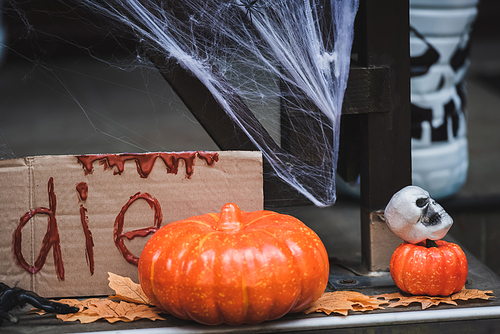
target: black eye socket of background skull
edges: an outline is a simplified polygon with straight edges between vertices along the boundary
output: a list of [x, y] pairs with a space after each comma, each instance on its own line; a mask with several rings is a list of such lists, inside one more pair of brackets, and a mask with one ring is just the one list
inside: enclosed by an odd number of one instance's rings
[[427, 205], [428, 201], [428, 198], [418, 198], [416, 202], [416, 205], [420, 208], [422, 208]]
[[[465, 45], [464, 47], [458, 46], [450, 60], [450, 65], [453, 69], [455, 72], [459, 69], [463, 67], [467, 59], [470, 52], [470, 38]], [[463, 35], [460, 37], [462, 38], [465, 36]]]
[[440, 57], [438, 52], [426, 39], [421, 33], [417, 31], [414, 27], [410, 26], [410, 31], [414, 33], [416, 37], [420, 39], [427, 45], [428, 49], [422, 55], [413, 57], [410, 58], [410, 77], [416, 77], [424, 75], [429, 71], [430, 67], [437, 63]]

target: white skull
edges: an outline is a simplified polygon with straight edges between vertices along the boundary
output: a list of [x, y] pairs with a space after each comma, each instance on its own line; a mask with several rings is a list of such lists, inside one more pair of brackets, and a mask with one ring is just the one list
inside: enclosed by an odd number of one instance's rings
[[391, 199], [385, 209], [385, 220], [388, 226], [393, 233], [402, 239], [410, 243], [416, 244], [427, 239], [434, 240], [442, 239], [446, 234], [453, 224], [453, 220], [447, 212], [437, 203], [431, 198], [428, 192], [416, 186], [407, 186], [396, 193]]

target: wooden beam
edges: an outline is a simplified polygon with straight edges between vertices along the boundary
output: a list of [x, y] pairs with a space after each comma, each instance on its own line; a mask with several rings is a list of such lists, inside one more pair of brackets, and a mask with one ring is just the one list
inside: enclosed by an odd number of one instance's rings
[[392, 253], [399, 240], [386, 228], [381, 228], [380, 222], [374, 219], [376, 211], [384, 208], [394, 193], [411, 183], [410, 90], [409, 65], [409, 5], [407, 1], [391, 0], [372, 1], [368, 0], [361, 0], [358, 15], [360, 31], [356, 31], [360, 35], [358, 59], [363, 66], [385, 67], [389, 69], [389, 82], [391, 93], [391, 107], [388, 113], [368, 113], [360, 116], [361, 170], [361, 213], [362, 235], [362, 257], [365, 265], [369, 271], [387, 270]]

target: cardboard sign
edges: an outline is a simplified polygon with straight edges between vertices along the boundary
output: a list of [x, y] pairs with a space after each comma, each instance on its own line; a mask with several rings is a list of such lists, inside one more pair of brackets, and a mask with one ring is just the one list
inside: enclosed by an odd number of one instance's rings
[[236, 151], [199, 152], [57, 156], [42, 156], [0, 161], [0, 281], [10, 286], [16, 286], [34, 291], [45, 297], [59, 297], [105, 295], [112, 292], [108, 287], [108, 272], [129, 277], [138, 282], [136, 263], [143, 247], [149, 238], [158, 228], [171, 222], [210, 212], [218, 212], [226, 202], [233, 202], [246, 211], [262, 210], [263, 206], [262, 158], [260, 152]]

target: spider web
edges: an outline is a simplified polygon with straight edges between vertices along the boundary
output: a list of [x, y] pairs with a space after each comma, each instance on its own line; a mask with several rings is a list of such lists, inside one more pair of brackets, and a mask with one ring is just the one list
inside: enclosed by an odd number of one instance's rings
[[[203, 133], [200, 127], [160, 76], [146, 55], [152, 52], [177, 63], [203, 83], [226, 112], [270, 162], [274, 173], [298, 190], [319, 207], [335, 203], [335, 176], [341, 108], [348, 75], [354, 23], [358, 0], [306, 0], [302, 1], [280, 0], [185, 0], [181, 1], [123, 0], [98, 1], [82, 0], [73, 4], [74, 8], [83, 9], [102, 19], [109, 35], [125, 35], [136, 43], [136, 48], [124, 58], [110, 57], [105, 59], [93, 53], [92, 47], [74, 45], [88, 54], [74, 64], [54, 65], [48, 56], [25, 56], [28, 65], [21, 69], [12, 67], [8, 70], [19, 72], [18, 85], [36, 84], [42, 103], [45, 91], [51, 91], [71, 107], [55, 116], [53, 122], [66, 133], [67, 140], [53, 139], [64, 146], [53, 152], [42, 151], [34, 154], [69, 154], [96, 153], [96, 147], [110, 151], [197, 150], [216, 150], [206, 134], [189, 143], [183, 142], [176, 146], [171, 139], [164, 139], [167, 130], [177, 129], [184, 133]], [[38, 115], [33, 118], [24, 117], [30, 125], [18, 120], [19, 129], [0, 125], [0, 158], [11, 158], [17, 150], [10, 139], [14, 131], [34, 132]], [[106, 84], [129, 91], [131, 97], [142, 96], [140, 101], [113, 100], [113, 95], [107, 97], [100, 94]], [[38, 33], [19, 4], [13, 1], [11, 11], [26, 23], [25, 39]], [[6, 99], [0, 111], [0, 119], [15, 118]], [[119, 71], [130, 76], [111, 83], [106, 78], [106, 73]], [[268, 145], [254, 120], [259, 121], [277, 144]], [[100, 62], [100, 71], [95, 72], [84, 66], [97, 58]], [[100, 23], [87, 19], [88, 27], [99, 29]], [[58, 15], [73, 15], [70, 4], [67, 12]], [[141, 88], [131, 78], [140, 78]], [[5, 91], [15, 91], [15, 85], [10, 85]], [[173, 116], [179, 122], [172, 126]], [[96, 142], [110, 144], [99, 147]], [[44, 50], [44, 45], [35, 45], [39, 49]], [[40, 104], [41, 113], [46, 105]], [[68, 44], [76, 44], [67, 38]], [[93, 82], [86, 86], [81, 82]], [[241, 99], [246, 107], [242, 108]]]

